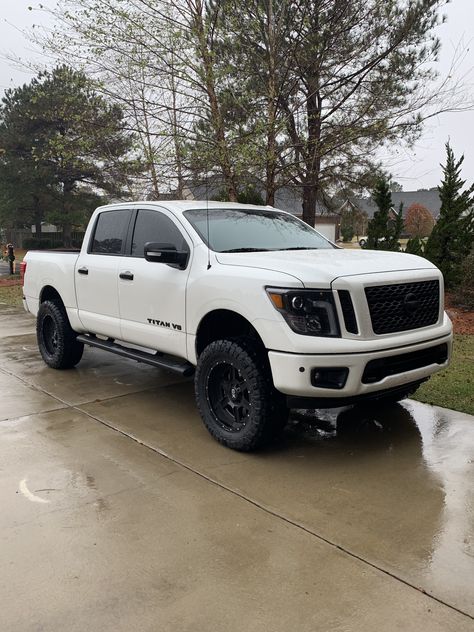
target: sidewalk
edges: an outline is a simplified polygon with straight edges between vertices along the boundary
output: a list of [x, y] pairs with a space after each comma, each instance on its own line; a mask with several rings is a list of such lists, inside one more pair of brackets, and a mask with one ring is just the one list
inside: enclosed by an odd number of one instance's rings
[[[9, 264], [6, 262], [2, 260], [0, 260], [0, 276], [8, 276], [9, 274]], [[19, 273], [19, 267], [17, 264], [17, 273]]]

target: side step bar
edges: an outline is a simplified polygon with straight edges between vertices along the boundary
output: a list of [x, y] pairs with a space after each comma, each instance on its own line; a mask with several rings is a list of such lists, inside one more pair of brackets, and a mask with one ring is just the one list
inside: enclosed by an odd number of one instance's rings
[[87, 345], [94, 347], [140, 362], [175, 372], [184, 377], [192, 376], [195, 370], [193, 365], [186, 361], [175, 358], [158, 353], [152, 354], [122, 346], [110, 339], [106, 340], [100, 339], [94, 336], [84, 335], [78, 335], [77, 340]]

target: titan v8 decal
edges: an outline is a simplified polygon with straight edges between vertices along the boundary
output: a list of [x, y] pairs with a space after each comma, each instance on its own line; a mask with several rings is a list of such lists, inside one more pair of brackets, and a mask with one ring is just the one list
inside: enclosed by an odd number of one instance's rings
[[148, 318], [147, 320], [149, 324], [153, 324], [154, 325], [171, 329], [172, 328], [173, 330], [182, 331], [182, 326], [177, 324], [159, 320], [155, 319]]

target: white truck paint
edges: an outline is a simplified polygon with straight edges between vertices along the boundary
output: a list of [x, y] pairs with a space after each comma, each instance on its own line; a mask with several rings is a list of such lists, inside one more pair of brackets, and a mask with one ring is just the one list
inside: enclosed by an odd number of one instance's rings
[[[304, 225], [304, 239], [319, 239], [317, 249], [221, 252], [222, 248], [208, 247], [205, 241], [221, 230], [221, 240], [231, 239], [244, 228], [244, 241], [257, 239], [251, 230], [246, 237], [244, 220], [274, 222], [288, 222], [291, 230], [302, 231], [292, 216], [268, 207], [256, 207], [230, 203], [178, 202], [140, 202], [111, 205], [97, 209], [90, 220], [80, 253], [30, 251], [25, 258], [24, 301], [26, 310], [37, 316], [44, 297], [53, 296], [63, 304], [70, 324], [75, 333], [101, 336], [174, 356], [195, 366], [202, 350], [203, 323], [211, 323], [207, 328], [205, 342], [213, 341], [212, 330], [225, 339], [227, 321], [230, 328], [227, 337], [234, 338], [236, 323], [247, 324], [248, 330], [267, 358], [274, 386], [280, 394], [311, 399], [318, 405], [352, 402], [363, 396], [382, 394], [406, 385], [415, 385], [447, 365], [451, 351], [452, 326], [443, 308], [443, 279], [438, 269], [425, 259], [403, 253], [339, 249]], [[188, 252], [186, 267], [148, 260], [133, 250], [138, 240], [164, 243], [171, 237], [180, 241], [179, 249]], [[398, 309], [404, 326], [382, 333], [375, 333], [366, 288], [385, 288], [399, 297], [383, 305], [389, 319], [397, 317], [393, 310]], [[124, 224], [121, 253], [94, 252], [96, 242], [105, 249], [117, 246], [98, 239], [96, 226], [110, 220], [111, 232], [117, 229], [117, 218]], [[316, 369], [347, 368], [346, 380], [336, 388], [317, 384]], [[166, 239], [156, 233], [139, 237], [138, 217], [154, 221], [157, 216], [166, 220]], [[302, 327], [319, 327], [333, 318], [337, 332], [333, 335], [298, 333], [288, 323], [303, 323]], [[363, 378], [368, 362], [379, 360], [391, 366], [388, 374], [371, 381]], [[274, 287], [288, 307], [279, 311], [269, 294]], [[428, 323], [424, 322], [423, 310], [436, 303], [436, 312]], [[352, 312], [347, 316], [342, 301], [344, 291], [350, 297]], [[446, 344], [445, 357], [431, 357], [430, 352]], [[202, 231], [191, 223], [189, 211], [196, 211]], [[292, 313], [294, 297], [296, 306], [304, 301], [303, 316]], [[437, 286], [436, 297], [428, 295], [426, 288]], [[413, 311], [413, 328], [410, 323], [407, 310]], [[401, 356], [401, 365], [393, 360]]]

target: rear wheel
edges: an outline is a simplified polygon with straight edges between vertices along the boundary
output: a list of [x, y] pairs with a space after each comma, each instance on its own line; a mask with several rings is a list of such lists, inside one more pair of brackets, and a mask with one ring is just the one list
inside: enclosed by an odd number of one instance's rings
[[40, 306], [37, 317], [37, 323], [36, 327], [38, 346], [42, 357], [45, 363], [52, 368], [59, 369], [65, 369], [74, 367], [82, 358], [84, 345], [77, 341], [75, 332], [71, 328], [66, 312], [62, 304], [58, 301], [44, 301]]
[[250, 342], [244, 339], [235, 340], [219, 340], [212, 343], [204, 350], [199, 358], [195, 376], [195, 389], [197, 404], [202, 418], [208, 430], [215, 439], [230, 448], [241, 451], [252, 451], [262, 446], [278, 435], [286, 422], [288, 413], [284, 396], [274, 388], [266, 358], [255, 349]]

